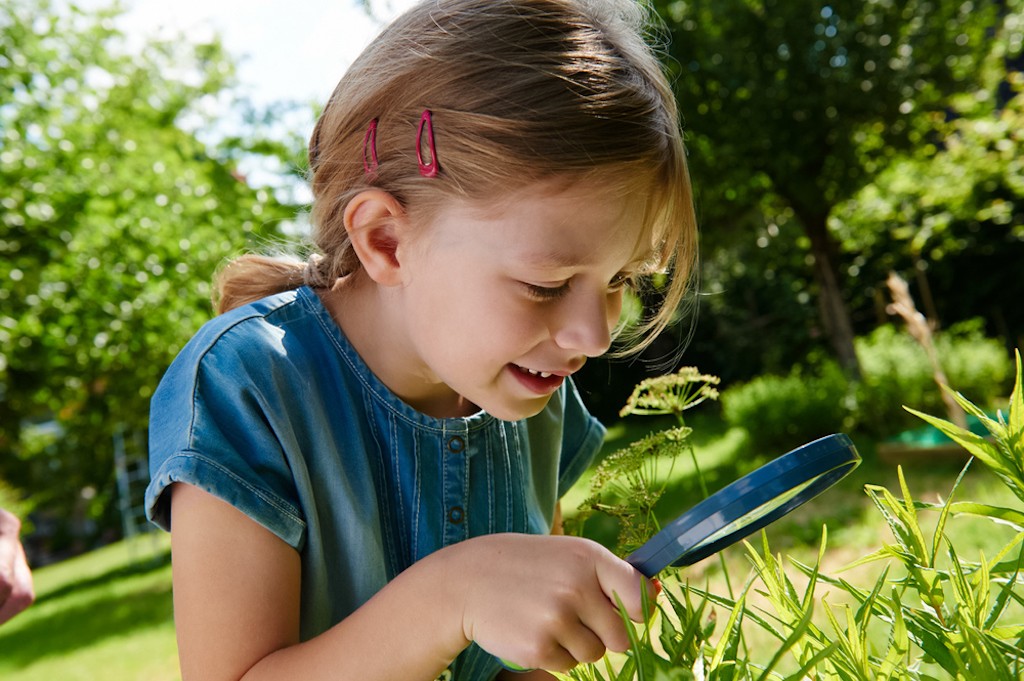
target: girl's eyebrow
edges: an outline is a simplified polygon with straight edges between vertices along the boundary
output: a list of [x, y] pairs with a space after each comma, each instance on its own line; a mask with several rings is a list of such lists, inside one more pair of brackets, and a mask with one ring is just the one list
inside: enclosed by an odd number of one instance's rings
[[577, 257], [564, 251], [545, 251], [543, 252], [528, 252], [522, 255], [522, 261], [527, 265], [532, 267], [560, 269], [561, 268], [568, 268], [580, 265], [582, 261]]
[[[559, 270], [564, 269], [571, 269], [586, 265], [587, 261], [565, 251], [528, 252], [521, 256], [521, 261], [525, 266], [530, 268]], [[641, 268], [648, 262], [648, 258], [637, 255], [619, 269], [621, 273], [634, 273]]]

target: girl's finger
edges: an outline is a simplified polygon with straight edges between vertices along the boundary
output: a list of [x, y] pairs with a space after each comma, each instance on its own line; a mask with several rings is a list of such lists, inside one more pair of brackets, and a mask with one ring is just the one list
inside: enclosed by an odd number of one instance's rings
[[538, 651], [533, 655], [527, 655], [528, 660], [521, 662], [517, 660], [516, 663], [528, 669], [541, 669], [562, 672], [567, 671], [578, 665], [577, 659], [564, 647], [557, 642], [552, 642], [549, 648]]
[[[637, 622], [643, 621], [643, 583], [647, 578], [626, 562], [616, 558], [612, 561], [602, 561], [597, 564], [597, 575], [602, 588], [609, 601], [615, 606], [620, 601], [631, 619]], [[654, 592], [654, 587], [648, 582], [645, 587], [649, 599]]]
[[629, 648], [629, 638], [626, 630], [626, 626], [617, 607], [610, 601], [601, 602], [596, 601], [580, 613], [580, 618], [586, 628], [599, 639], [604, 649], [611, 650], [615, 652], [623, 652]]
[[579, 625], [564, 633], [560, 639], [561, 645], [577, 663], [594, 662], [602, 658], [607, 648], [601, 636], [594, 632], [587, 622], [581, 620]]

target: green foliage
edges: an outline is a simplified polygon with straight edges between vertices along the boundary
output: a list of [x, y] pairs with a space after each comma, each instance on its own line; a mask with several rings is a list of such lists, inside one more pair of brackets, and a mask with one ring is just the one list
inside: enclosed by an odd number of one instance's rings
[[[812, 277], [809, 265], [819, 255], [812, 240], [834, 239], [835, 276], [852, 313], [855, 334], [867, 333], [878, 321], [886, 274], [893, 269], [930, 288], [937, 318], [947, 325], [984, 314], [988, 330], [1018, 342], [1024, 332], [1024, 280], [1016, 274], [1023, 256], [1021, 183], [1022, 135], [1021, 61], [1024, 3], [900, 2], [814, 2], [665, 0], [654, 3], [668, 24], [676, 87], [685, 123], [702, 228], [702, 283], [706, 296], [688, 360], [710, 369], [731, 383], [766, 372], [781, 373], [822, 345], [830, 329], [817, 318], [821, 283]], [[825, 234], [812, 237], [806, 231], [808, 218], [827, 221]]]
[[[664, 492], [676, 460], [680, 454], [687, 452], [695, 456], [688, 438], [692, 430], [684, 425], [683, 413], [707, 401], [718, 399], [718, 377], [701, 373], [694, 367], [683, 367], [675, 373], [643, 380], [637, 385], [620, 412], [620, 416], [637, 415], [675, 415], [679, 426], [658, 431], [610, 454], [598, 466], [590, 482], [590, 495], [580, 506], [576, 521], [581, 524], [593, 513], [602, 513], [619, 521], [619, 551], [627, 552], [638, 546], [659, 528], [654, 509]], [[661, 472], [666, 463], [669, 473]]]
[[619, 521], [620, 533], [618, 543], [621, 551], [627, 552], [637, 547], [659, 528], [654, 509], [664, 492], [668, 476], [659, 475], [658, 470], [662, 461], [666, 459], [671, 467], [680, 454], [690, 449], [687, 440], [691, 431], [689, 427], [679, 427], [656, 432], [609, 455], [598, 465], [590, 484], [591, 494], [580, 506], [577, 522], [583, 522], [594, 513], [602, 513]]
[[[634, 633], [626, 656], [579, 667], [558, 678], [576, 681], [630, 681], [634, 679], [829, 680], [872, 679], [922, 681], [939, 679], [1010, 681], [1024, 679], [1024, 624], [1019, 621], [1024, 609], [1024, 510], [956, 499], [967, 465], [940, 504], [917, 501], [900, 469], [898, 495], [879, 485], [867, 485], [867, 494], [891, 532], [893, 541], [851, 563], [846, 570], [883, 562], [880, 571], [865, 586], [821, 571], [828, 535], [825, 527], [814, 566], [773, 555], [763, 532], [760, 550], [747, 543], [753, 574], [737, 598], [721, 596], [678, 581], [678, 573], [662, 576], [667, 590], [658, 605], [660, 616], [637, 627], [623, 618]], [[992, 471], [1024, 504], [1024, 372], [1018, 352], [1016, 381], [1007, 414], [992, 419], [956, 392], [960, 406], [983, 421], [991, 436], [986, 439], [938, 418], [913, 411], [957, 441]], [[981, 552], [974, 562], [962, 556], [947, 530], [965, 517], [979, 518], [996, 529], [1009, 527], [1013, 535], [992, 558]], [[757, 629], [773, 641], [771, 648], [751, 656], [744, 647], [745, 625]], [[715, 605], [730, 614], [715, 638]], [[925, 515], [937, 518], [931, 530], [923, 521]], [[754, 591], [765, 605], [751, 605]], [[829, 589], [830, 596], [819, 595], [819, 588]]]
[[721, 178], [726, 201], [744, 203], [768, 189], [787, 199], [797, 212], [824, 212], [865, 184], [887, 154], [923, 140], [919, 120], [943, 105], [948, 94], [976, 87], [970, 79], [989, 48], [985, 33], [998, 24], [995, 4], [911, 1], [899, 3], [846, 0], [824, 4], [811, 0], [671, 0], [655, 3], [668, 22], [677, 76], [676, 85], [687, 125], [693, 128], [696, 150], [694, 162], [702, 177]]
[[[815, 332], [829, 339], [844, 369], [854, 369], [853, 322], [847, 308], [847, 276], [858, 260], [837, 244], [827, 223], [835, 208], [869, 183], [894, 159], [928, 140], [936, 117], [946, 110], [955, 96], [980, 90], [992, 93], [993, 84], [979, 79], [979, 67], [1013, 30], [996, 3], [933, 2], [926, 0], [888, 2], [789, 0], [662, 0], [654, 4], [668, 25], [674, 85], [689, 133], [690, 156], [704, 225], [706, 247], [732, 250], [734, 240], [747, 242], [736, 250], [751, 251], [750, 242], [766, 243], [780, 236], [797, 239], [808, 257], [796, 266], [799, 283], [772, 308], [780, 318], [805, 294], [817, 299], [820, 322], [793, 345], [805, 347]], [[739, 280], [719, 282], [721, 290], [731, 291], [736, 309], [744, 309], [751, 295]], [[780, 229], [779, 213], [797, 225], [798, 230]], [[790, 330], [777, 326], [771, 332], [778, 337]], [[780, 266], [792, 266], [788, 257]]]
[[[834, 227], [847, 246], [879, 256], [882, 268], [891, 269], [904, 263], [882, 252], [884, 248], [907, 255], [914, 254], [933, 265], [968, 248], [992, 249], [1000, 240], [1020, 238], [1020, 218], [1024, 209], [1024, 183], [1021, 179], [1024, 140], [1019, 133], [1024, 125], [1024, 95], [1017, 94], [994, 110], [991, 94], [984, 92], [959, 104], [954, 118], [936, 121], [932, 140], [890, 167], [836, 213]], [[1014, 71], [1007, 76], [1007, 86], [1018, 92], [1024, 87], [1024, 74]]]
[[[931, 297], [929, 315], [947, 322], [984, 314], [990, 327], [1010, 335], [1019, 335], [1024, 327], [1024, 312], [1017, 303], [1024, 294], [1024, 286], [1015, 268], [1024, 256], [1024, 185], [1022, 172], [1024, 115], [1024, 73], [1010, 71], [999, 85], [982, 89], [950, 106], [956, 114], [936, 120], [928, 141], [888, 168], [872, 183], [834, 211], [831, 227], [846, 249], [860, 254], [854, 266], [859, 278], [869, 285], [850, 289], [856, 305], [871, 306], [876, 290], [871, 282], [881, 282], [890, 270], [912, 273], [924, 301]], [[1024, 15], [1018, 14], [1006, 18], [1014, 22], [1019, 44]], [[965, 278], [983, 268], [986, 276], [972, 279], [970, 286], [963, 286]]]
[[[887, 437], [913, 426], [914, 420], [901, 409], [904, 404], [915, 404], [932, 412], [945, 409], [927, 354], [911, 336], [887, 324], [856, 340], [857, 351], [861, 361], [862, 381], [853, 389], [834, 361], [814, 358], [783, 376], [766, 375], [729, 387], [722, 395], [723, 415], [731, 425], [746, 429], [754, 446], [774, 450], [785, 449], [833, 432], [853, 427], [880, 437]], [[984, 336], [979, 320], [958, 325], [935, 336], [937, 352], [948, 379], [987, 406], [1002, 400], [1011, 374], [1011, 365], [1001, 342]]]
[[995, 472], [1024, 504], [1024, 390], [1022, 386], [1022, 368], [1019, 350], [1016, 355], [1016, 381], [1011, 395], [1007, 418], [1000, 412], [997, 420], [990, 418], [979, 408], [960, 393], [947, 389], [966, 412], [977, 417], [990, 433], [990, 440], [935, 417], [910, 409], [909, 411], [935, 426]]
[[834, 361], [826, 360], [819, 367], [796, 367], [786, 376], [765, 375], [727, 389], [722, 395], [723, 415], [730, 425], [746, 428], [753, 446], [772, 452], [782, 451], [816, 438], [842, 430], [848, 413], [846, 404], [847, 380], [842, 371]]
[[[862, 382], [859, 388], [856, 411], [856, 422], [861, 429], [882, 436], [891, 435], [912, 425], [914, 420], [901, 416], [903, 404], [913, 404], [928, 411], [942, 411], [944, 407], [940, 390], [934, 379], [933, 369], [925, 352], [913, 338], [892, 326], [883, 326], [855, 342], [862, 367]], [[984, 336], [977, 322], [961, 324], [935, 336], [937, 353], [944, 372], [951, 383], [988, 407], [1005, 396], [1004, 392], [1011, 375], [1011, 365], [1002, 342]]]
[[271, 191], [250, 186], [237, 171], [238, 144], [223, 148], [202, 141], [212, 123], [202, 111], [232, 85], [233, 67], [218, 43], [192, 44], [186, 41], [151, 41], [132, 51], [113, 24], [114, 9], [88, 13], [71, 6], [55, 7], [45, 0], [14, 0], [0, 8], [0, 187], [0, 349], [0, 479], [32, 493], [32, 505], [68, 519], [76, 506], [102, 528], [114, 526], [112, 436], [115, 429], [145, 430], [150, 392], [181, 345], [211, 314], [209, 280], [214, 269], [228, 256], [277, 233], [279, 222], [295, 212]]

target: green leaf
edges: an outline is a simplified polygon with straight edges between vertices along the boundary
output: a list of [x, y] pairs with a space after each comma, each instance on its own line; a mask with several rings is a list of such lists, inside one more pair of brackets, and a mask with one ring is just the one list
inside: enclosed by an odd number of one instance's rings
[[[1024, 547], [1020, 550], [1013, 572], [1005, 582], [996, 597], [983, 625], [984, 629], [989, 630], [993, 629], [1009, 603], [1012, 592], [1020, 572], [1021, 565], [1024, 564]], [[988, 571], [992, 571], [992, 566], [990, 566]]]
[[950, 503], [954, 497], [971, 463], [970, 459], [964, 466], [955, 481], [946, 502], [943, 506], [932, 538], [932, 552], [930, 560], [930, 565], [936, 565], [938, 552], [941, 541], [950, 511]]
[[[992, 636], [999, 639], [1008, 640], [1018, 639], [1024, 636], [1024, 624], [1018, 624], [992, 628], [989, 632]], [[1020, 650], [1017, 650], [1018, 658], [1020, 655]]]
[[643, 646], [641, 639], [638, 635], [621, 600], [617, 594], [615, 594], [615, 600], [616, 606], [623, 621], [630, 641], [630, 650], [631, 654], [630, 659], [636, 660], [635, 671], [637, 681], [649, 681], [647, 677], [647, 670], [644, 662], [647, 657], [656, 654], [648, 647]]
[[978, 418], [982, 425], [984, 425], [991, 435], [998, 440], [1006, 440], [1007, 432], [1003, 424], [996, 420], [991, 419], [986, 413], [971, 402], [960, 393], [954, 391], [947, 386], [943, 386], [944, 391], [948, 394], [968, 413]]
[[1016, 442], [1020, 442], [1020, 439], [1024, 433], [1024, 389], [1022, 389], [1022, 381], [1024, 381], [1024, 377], [1022, 377], [1022, 364], [1020, 350], [1016, 348], [1015, 352], [1016, 374], [1015, 384], [1010, 397], [1008, 430], [1011, 437], [1016, 438]]
[[[917, 520], [915, 508], [911, 499], [906, 505], [901, 504], [889, 490], [883, 487], [872, 485], [865, 485], [866, 490], [892, 531], [900, 547], [910, 558], [907, 564], [928, 564], [929, 553], [925, 544], [924, 538]], [[909, 492], [902, 477], [902, 467], [899, 472], [905, 498], [909, 498]]]
[[782, 644], [777, 650], [758, 678], [758, 681], [767, 681], [769, 675], [787, 653], [798, 643], [803, 639], [811, 625], [811, 620], [813, 613], [813, 603], [811, 606], [806, 608], [802, 616]]
[[[779, 633], [778, 626], [756, 612], [747, 608], [744, 615], [746, 619], [754, 622], [767, 633], [773, 635], [782, 640], [782, 636]], [[735, 608], [736, 600], [731, 598], [712, 593], [693, 587], [689, 587], [690, 590], [706, 598], [709, 602], [720, 605], [726, 608]], [[755, 578], [752, 576], [745, 585], [740, 596], [747, 594]]]
[[[959, 515], [963, 514], [989, 518], [999, 523], [1007, 525], [1020, 532], [1024, 532], [1024, 511], [974, 502], [955, 502], [949, 505], [950, 514]], [[928, 502], [915, 502], [917, 509], [942, 509], [947, 504], [935, 504]]]
[[615, 677], [615, 681], [632, 681], [637, 675], [643, 673], [638, 671], [638, 664], [637, 659], [633, 656], [628, 656], [620, 669], [619, 674]]
[[871, 613], [876, 610], [876, 605], [880, 593], [885, 584], [889, 569], [887, 564], [876, 580], [873, 588], [868, 597], [861, 602], [856, 614], [856, 620], [861, 626], [865, 626], [870, 619]]
[[[690, 595], [693, 589], [686, 585], [683, 591], [685, 602], [674, 595], [667, 587], [663, 593], [681, 627], [675, 645], [675, 653], [670, 652], [670, 645], [663, 644], [671, 659], [675, 662], [683, 661], [690, 663], [701, 654], [701, 646], [710, 634], [706, 629], [704, 613], [708, 608], [709, 601], [706, 594], [695, 607], [691, 600]], [[661, 621], [664, 635], [667, 627], [674, 632], [675, 628], [671, 623], [671, 618], [664, 614]], [[714, 627], [714, 611], [712, 609], [708, 618], [712, 632]]]
[[894, 619], [888, 643], [888, 649], [884, 658], [878, 669], [877, 678], [884, 680], [891, 678], [905, 660], [909, 650], [909, 634], [903, 616], [902, 607], [898, 591], [893, 588], [891, 598], [895, 605], [893, 609]]
[[721, 666], [728, 651], [733, 651], [732, 659], [735, 660], [735, 651], [741, 631], [740, 627], [742, 623], [746, 594], [742, 594], [736, 601], [725, 627], [725, 631], [714, 650], [710, 665], [710, 670], [716, 670]]
[[887, 559], [894, 557], [893, 551], [887, 547], [883, 547], [840, 568], [838, 572], [844, 572], [869, 563]]
[[[802, 665], [797, 672], [786, 677], [784, 681], [805, 681], [810, 678], [816, 678], [808, 673], [817, 668], [818, 664], [832, 657], [837, 648], [837, 644], [833, 643], [823, 648], [805, 662]], [[826, 678], [823, 674], [818, 678]]]
[[1006, 470], [1000, 459], [1000, 453], [996, 446], [982, 437], [939, 418], [905, 407], [906, 410], [935, 427], [948, 437], [962, 446], [970, 453], [992, 468], [998, 470]]

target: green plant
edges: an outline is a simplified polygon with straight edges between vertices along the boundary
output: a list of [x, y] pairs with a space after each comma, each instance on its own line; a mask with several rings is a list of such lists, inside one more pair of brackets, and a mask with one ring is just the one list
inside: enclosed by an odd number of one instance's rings
[[700, 470], [688, 438], [692, 430], [685, 425], [683, 413], [706, 401], [718, 399], [718, 377], [702, 374], [695, 367], [685, 367], [673, 374], [646, 379], [637, 385], [620, 412], [620, 416], [637, 415], [674, 415], [678, 426], [656, 432], [612, 453], [599, 464], [590, 484], [591, 494], [580, 506], [579, 523], [597, 511], [616, 519], [620, 525], [619, 551], [624, 553], [638, 546], [659, 529], [654, 507], [664, 492], [666, 482], [671, 476], [671, 470], [680, 454], [689, 452], [696, 470]]
[[[924, 410], [941, 412], [944, 408], [940, 392], [933, 379], [932, 368], [924, 351], [909, 335], [887, 325], [878, 328], [868, 336], [857, 339], [856, 346], [861, 363], [862, 381], [859, 388], [855, 418], [860, 428], [880, 436], [887, 436], [913, 425], [914, 421], [900, 408], [905, 404], [913, 404]], [[979, 322], [966, 322], [936, 335], [935, 342], [938, 358], [949, 381], [962, 392], [974, 395], [985, 408], [1002, 393], [1011, 374], [1011, 366], [1001, 342], [984, 336]]]
[[[1009, 681], [1024, 679], [1024, 563], [1024, 509], [957, 499], [958, 490], [971, 464], [956, 479], [946, 499], [936, 504], [915, 500], [901, 468], [898, 495], [879, 485], [866, 485], [866, 493], [892, 533], [893, 541], [854, 561], [841, 571], [880, 565], [866, 585], [821, 571], [829, 534], [824, 526], [816, 562], [812, 565], [774, 555], [763, 532], [760, 549], [748, 543], [745, 550], [754, 570], [738, 596], [725, 596], [682, 582], [677, 572], [663, 577], [666, 588], [656, 616], [632, 628], [631, 648], [624, 656], [577, 668], [558, 678], [576, 681], [603, 681], [709, 679], [735, 680], [800, 679], [845, 680], [874, 679], [920, 681], [940, 679]], [[1016, 379], [1006, 416], [1001, 411], [994, 420], [958, 393], [953, 397], [988, 428], [990, 437], [984, 438], [936, 417], [908, 410], [946, 433], [994, 472], [1018, 500], [1024, 503], [1024, 393], [1019, 352]], [[990, 530], [1010, 533], [991, 559], [982, 550], [974, 561], [967, 558], [950, 537], [951, 525], [972, 518], [982, 520]], [[760, 630], [772, 643], [750, 654], [744, 640], [750, 627]], [[716, 608], [729, 613], [716, 639]], [[752, 594], [758, 595], [764, 604], [753, 605]], [[818, 595], [822, 587], [831, 589], [830, 595]]]
[[833, 361], [825, 361], [815, 368], [795, 368], [786, 376], [763, 375], [743, 384], [731, 387], [722, 394], [723, 414], [731, 425], [745, 428], [754, 447], [783, 451], [799, 444], [842, 430], [847, 414], [846, 401], [847, 381], [838, 365]]

